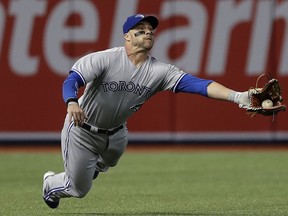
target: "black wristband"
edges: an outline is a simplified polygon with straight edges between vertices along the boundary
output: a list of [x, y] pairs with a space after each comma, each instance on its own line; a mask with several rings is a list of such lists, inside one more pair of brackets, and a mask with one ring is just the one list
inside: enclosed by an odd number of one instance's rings
[[74, 102], [78, 103], [78, 99], [76, 98], [69, 98], [66, 102], [67, 106], [69, 102]]

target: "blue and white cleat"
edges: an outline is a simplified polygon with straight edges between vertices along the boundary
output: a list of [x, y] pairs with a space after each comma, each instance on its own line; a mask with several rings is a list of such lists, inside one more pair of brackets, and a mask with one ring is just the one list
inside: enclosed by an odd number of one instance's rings
[[45, 202], [50, 208], [54, 209], [58, 207], [59, 205], [60, 199], [54, 200], [56, 199], [52, 199], [48, 194], [47, 196], [46, 186], [46, 182], [45, 184], [46, 179], [55, 175], [55, 173], [51, 171], [49, 171], [45, 173], [43, 177], [43, 195], [42, 195]]

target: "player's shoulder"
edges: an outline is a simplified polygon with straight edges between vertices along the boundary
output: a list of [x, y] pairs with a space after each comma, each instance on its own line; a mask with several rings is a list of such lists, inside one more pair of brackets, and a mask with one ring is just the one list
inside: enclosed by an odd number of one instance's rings
[[158, 59], [153, 56], [149, 55], [150, 62], [151, 62], [153, 66], [158, 68], [167, 69], [169, 66], [169, 64], [156, 60]]
[[106, 50], [101, 50], [90, 53], [87, 54], [82, 57], [83, 58], [92, 58], [97, 56], [101, 56], [106, 57], [110, 55], [114, 55], [121, 54], [125, 52], [124, 47], [113, 47], [115, 48], [104, 49]]
[[175, 73], [179, 72], [183, 73], [183, 71], [174, 65], [160, 61], [158, 61], [155, 57], [151, 56], [150, 55], [150, 60], [152, 63], [154, 69], [158, 71], [156, 72], [162, 72], [163, 74], [172, 73], [177, 72]]
[[112, 60], [119, 57], [123, 55], [126, 55], [125, 48], [123, 47], [113, 47], [115, 48], [111, 48], [104, 50], [96, 52], [95, 56], [96, 55], [101, 55], [102, 58], [108, 59], [112, 59]]
[[125, 53], [125, 51], [124, 47], [112, 47], [114, 48], [105, 49], [107, 50], [98, 51], [98, 53], [111, 54], [116, 54], [117, 53], [122, 54], [124, 51]]

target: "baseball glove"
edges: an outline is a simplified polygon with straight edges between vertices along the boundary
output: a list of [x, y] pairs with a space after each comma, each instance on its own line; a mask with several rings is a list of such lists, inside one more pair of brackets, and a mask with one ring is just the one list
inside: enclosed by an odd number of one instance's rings
[[[251, 87], [249, 91], [248, 91], [250, 103], [247, 107], [246, 109], [251, 116], [252, 118], [255, 114], [259, 114], [267, 116], [276, 115], [278, 112], [286, 110], [286, 106], [280, 102], [284, 101], [281, 95], [281, 89], [279, 83], [277, 79], [271, 79], [265, 84], [263, 88], [257, 88], [258, 83], [259, 79], [264, 75], [261, 75], [257, 80], [256, 84], [256, 88]], [[267, 105], [267, 101], [268, 99], [268, 103]]]

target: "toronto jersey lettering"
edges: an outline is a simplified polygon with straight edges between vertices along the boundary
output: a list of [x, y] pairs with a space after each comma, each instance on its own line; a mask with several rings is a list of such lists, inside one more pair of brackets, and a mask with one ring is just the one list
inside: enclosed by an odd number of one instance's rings
[[174, 66], [157, 61], [154, 57], [148, 56], [147, 59], [138, 69], [129, 59], [123, 46], [92, 53], [85, 56], [80, 59], [73, 65], [72, 70], [80, 74], [86, 85], [83, 95], [79, 99], [79, 104], [84, 110], [88, 117], [87, 122], [92, 125], [103, 128], [112, 128], [117, 126], [126, 122], [127, 118], [140, 108], [144, 102], [157, 92], [167, 90], [172, 90], [175, 84], [185, 73]]
[[151, 89], [149, 87], [145, 86], [141, 86], [132, 82], [119, 81], [119, 82], [112, 81], [108, 83], [102, 83], [103, 89], [104, 87], [104, 92], [111, 91], [115, 92], [116, 91], [122, 91], [133, 92], [134, 94], [143, 95], [147, 98], [149, 98], [151, 93]]

